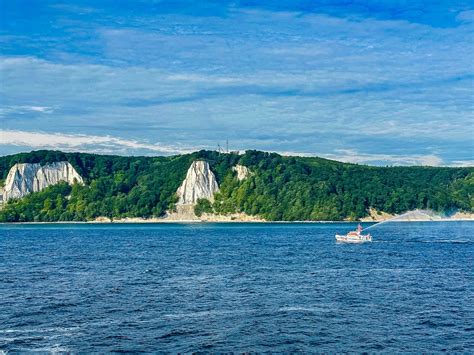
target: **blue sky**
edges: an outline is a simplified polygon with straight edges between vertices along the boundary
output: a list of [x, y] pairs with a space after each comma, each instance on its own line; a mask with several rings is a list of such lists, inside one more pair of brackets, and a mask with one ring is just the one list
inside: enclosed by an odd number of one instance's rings
[[288, 154], [315, 155], [344, 161], [380, 165], [474, 165], [474, 6], [471, 1], [234, 1], [68, 1], [0, 0], [0, 155], [40, 148], [103, 153], [159, 155], [214, 148], [228, 139], [230, 148], [236, 150], [257, 149]]

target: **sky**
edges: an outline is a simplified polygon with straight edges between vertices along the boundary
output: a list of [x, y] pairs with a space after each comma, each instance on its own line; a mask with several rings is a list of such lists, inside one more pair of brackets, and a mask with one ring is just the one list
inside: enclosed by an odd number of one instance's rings
[[228, 139], [230, 150], [256, 149], [290, 155], [318, 156], [349, 162], [374, 165], [474, 166], [474, 5], [473, 1], [381, 0], [350, 0], [208, 1], [200, 0], [148, 1], [84, 0], [72, 1], [0, 0], [0, 155], [39, 149], [50, 149], [126, 155], [170, 155], [225, 146]]

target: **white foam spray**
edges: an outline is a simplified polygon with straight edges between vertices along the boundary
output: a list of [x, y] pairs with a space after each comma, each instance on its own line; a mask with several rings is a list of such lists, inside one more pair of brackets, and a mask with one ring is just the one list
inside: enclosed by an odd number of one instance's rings
[[372, 225], [363, 230], [367, 230], [386, 223], [390, 222], [408, 220], [406, 221], [413, 220], [430, 220], [439, 219], [442, 217], [435, 214], [433, 211], [416, 209], [417, 210], [410, 211], [393, 217], [384, 221], [379, 222]]

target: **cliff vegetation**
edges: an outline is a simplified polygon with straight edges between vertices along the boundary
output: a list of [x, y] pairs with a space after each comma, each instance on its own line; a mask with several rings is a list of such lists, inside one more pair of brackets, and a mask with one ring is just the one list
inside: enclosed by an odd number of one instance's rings
[[[168, 157], [125, 157], [51, 151], [36, 151], [32, 152], [0, 157], [0, 183], [5, 179], [11, 167], [17, 163], [38, 163], [43, 164], [60, 161], [69, 161], [84, 180], [84, 185], [76, 184], [72, 186], [62, 183], [28, 195], [20, 199], [7, 201], [0, 211], [0, 222], [52, 221], [84, 221], [102, 217], [114, 219], [130, 217], [159, 217], [174, 209], [178, 199], [176, 192], [193, 161], [200, 160], [207, 161], [217, 180], [219, 191], [214, 196], [214, 201], [199, 199], [195, 208], [196, 214], [209, 213], [228, 214], [241, 212], [271, 220], [355, 220], [368, 216], [371, 209], [396, 214], [415, 209], [430, 209], [442, 212], [457, 210], [474, 212], [474, 168], [414, 167], [376, 167], [343, 163], [314, 157], [286, 157], [273, 153], [249, 151], [242, 155], [234, 154], [224, 154], [213, 151], [201, 151], [190, 154]], [[238, 164], [247, 168], [251, 173], [239, 180], [234, 167]]]

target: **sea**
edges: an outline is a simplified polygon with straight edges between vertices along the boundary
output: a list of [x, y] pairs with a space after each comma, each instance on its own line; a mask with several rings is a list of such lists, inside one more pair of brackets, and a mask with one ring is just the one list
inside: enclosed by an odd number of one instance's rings
[[343, 223], [97, 224], [48, 224], [0, 225], [0, 352], [204, 352], [457, 352], [474, 352], [474, 222], [397, 222], [371, 228], [374, 242], [362, 244], [336, 244], [334, 235], [354, 229], [357, 224]]

